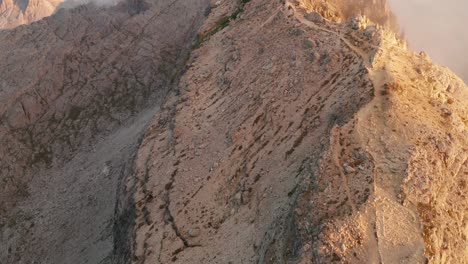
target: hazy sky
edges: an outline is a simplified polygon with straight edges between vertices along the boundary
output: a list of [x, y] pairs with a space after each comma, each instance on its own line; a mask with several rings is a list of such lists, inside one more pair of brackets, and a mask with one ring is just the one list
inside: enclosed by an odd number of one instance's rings
[[389, 1], [405, 32], [411, 48], [416, 51], [425, 51], [434, 61], [447, 66], [455, 72], [468, 83], [468, 16], [466, 13], [468, 9], [468, 0], [389, 0]]

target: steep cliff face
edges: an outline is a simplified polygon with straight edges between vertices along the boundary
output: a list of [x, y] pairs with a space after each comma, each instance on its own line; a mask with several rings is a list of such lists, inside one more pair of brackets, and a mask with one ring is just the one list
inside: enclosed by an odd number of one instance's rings
[[0, 29], [4, 29], [13, 28], [20, 25], [30, 23], [51, 15], [56, 9], [64, 0], [2, 0], [0, 3]]

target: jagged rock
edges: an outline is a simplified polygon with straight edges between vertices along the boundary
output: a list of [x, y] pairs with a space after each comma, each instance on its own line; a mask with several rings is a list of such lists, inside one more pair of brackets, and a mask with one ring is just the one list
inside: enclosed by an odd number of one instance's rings
[[348, 165], [344, 165], [345, 172], [348, 174], [350, 174], [356, 172], [356, 170], [352, 167]]
[[365, 29], [363, 34], [369, 39], [375, 38], [374, 37], [377, 32], [377, 27], [374, 25], [369, 25], [371, 26], [367, 26], [366, 29]]
[[361, 16], [353, 16], [348, 22], [349, 26], [354, 30], [356, 30], [364, 28], [365, 19]]
[[191, 237], [198, 237], [200, 234], [200, 229], [196, 228], [192, 228], [188, 230], [188, 235]]
[[319, 13], [315, 12], [310, 12], [312, 13], [306, 13], [305, 18], [315, 23], [319, 23], [323, 22], [323, 18]]

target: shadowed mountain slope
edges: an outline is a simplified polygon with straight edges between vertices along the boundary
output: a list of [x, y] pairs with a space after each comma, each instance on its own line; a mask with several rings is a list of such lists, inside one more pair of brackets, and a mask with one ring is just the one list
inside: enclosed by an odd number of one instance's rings
[[[134, 153], [146, 125], [180, 75], [192, 41], [204, 17], [206, 1], [129, 1], [110, 8], [88, 5], [69, 10], [61, 10], [54, 15], [31, 25], [0, 32], [0, 205], [0, 263], [30, 263], [34, 261], [41, 263], [98, 263], [104, 259], [110, 259], [122, 245], [113, 241], [118, 240], [120, 225], [116, 226], [120, 212], [117, 200], [121, 197], [119, 181], [131, 172]], [[127, 221], [132, 222], [130, 213]]]

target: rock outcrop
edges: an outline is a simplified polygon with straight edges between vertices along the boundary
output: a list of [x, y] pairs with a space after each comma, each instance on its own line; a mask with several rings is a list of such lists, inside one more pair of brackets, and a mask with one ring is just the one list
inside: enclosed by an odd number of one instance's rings
[[316, 12], [331, 22], [335, 22], [342, 23], [353, 17], [361, 15], [367, 17], [374, 23], [384, 27], [397, 33], [400, 32], [396, 17], [391, 10], [387, 0], [329, 0], [325, 1], [321, 0], [306, 0], [300, 1], [300, 5], [309, 12]]
[[[412, 53], [398, 37], [398, 28], [384, 1], [367, 2], [355, 0], [356, 11], [341, 1], [312, 1], [228, 0], [212, 2], [209, 10], [205, 1], [167, 1], [126, 2], [110, 8], [87, 6], [62, 11], [38, 23], [0, 34], [0, 61], [13, 67], [0, 68], [1, 83], [0, 96], [0, 146], [2, 186], [7, 198], [18, 197], [4, 206], [0, 240], [0, 262], [84, 263], [464, 263], [468, 257], [467, 231], [468, 121], [468, 87], [447, 69], [435, 64], [424, 54]], [[197, 41], [192, 43], [195, 30], [200, 31]], [[7, 47], [15, 52], [1, 53]]]
[[0, 0], [0, 29], [6, 29], [13, 28], [20, 25], [24, 24], [28, 24], [32, 22], [36, 21], [49, 16], [55, 12], [57, 7], [64, 1], [62, 0]]

